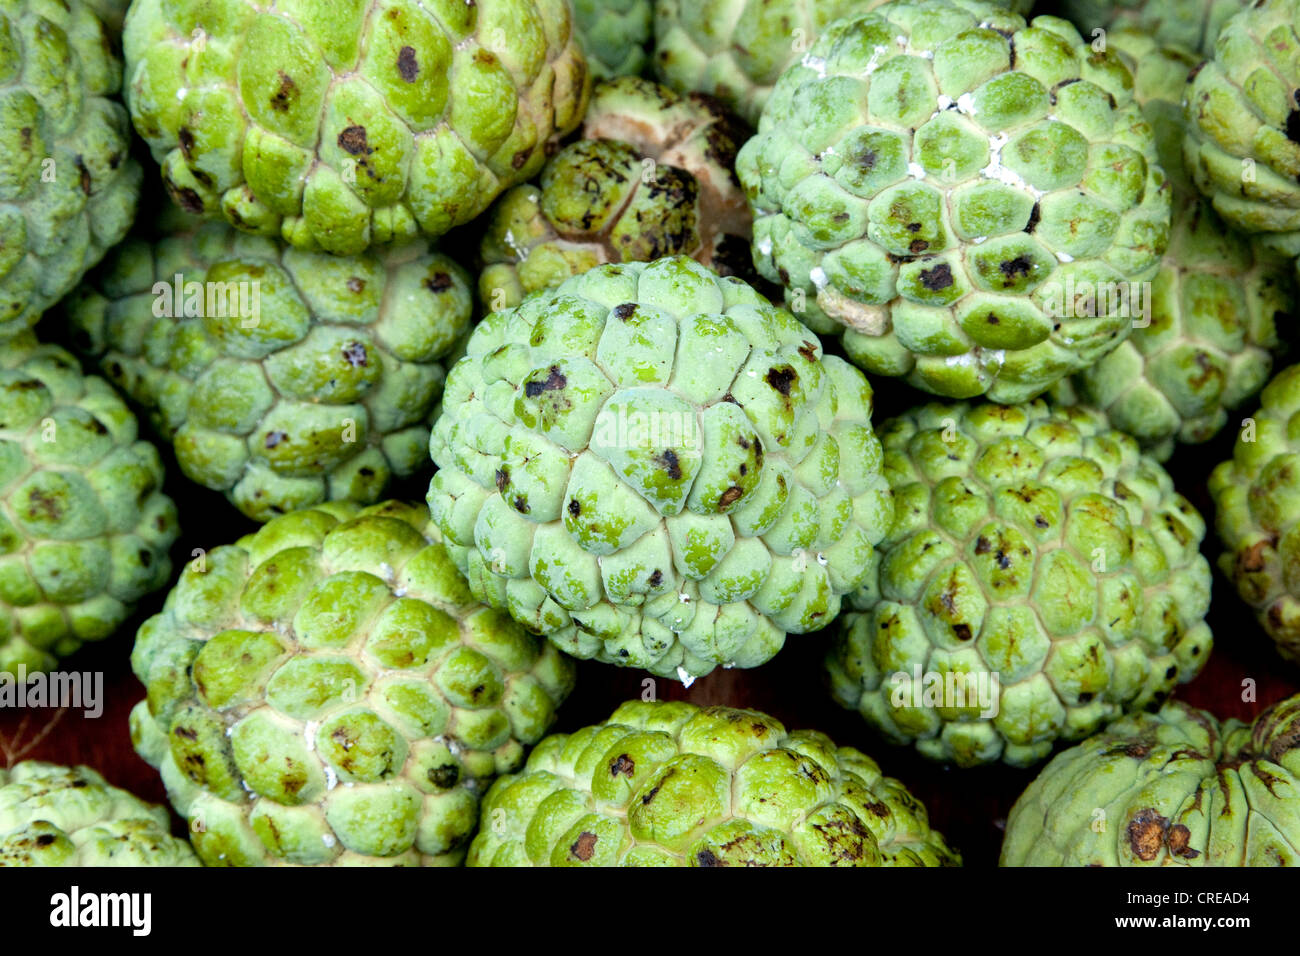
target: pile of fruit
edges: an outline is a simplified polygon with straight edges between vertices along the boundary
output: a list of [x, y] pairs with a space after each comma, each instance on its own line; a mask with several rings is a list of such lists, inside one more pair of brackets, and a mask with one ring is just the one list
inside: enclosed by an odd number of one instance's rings
[[[1300, 313], [1300, 0], [4, 0], [0, 2], [1, 134], [13, 167], [0, 176], [0, 865], [960, 866], [963, 854], [941, 832], [953, 818], [940, 798], [927, 806], [883, 768], [996, 764], [1020, 793], [984, 823], [1000, 831], [1002, 865], [1280, 865], [1300, 862], [1300, 365], [1286, 365]], [[36, 709], [68, 708], [53, 677], [104, 668], [111, 714], [129, 711], [129, 746], [149, 765], [62, 766], [78, 750], [72, 730], [51, 726], [32, 754], [6, 739]], [[1245, 647], [1269, 674], [1258, 699], [1217, 660]], [[102, 751], [125, 756], [127, 721], [90, 729]], [[781, 681], [782, 717], [753, 708], [763, 679]], [[1217, 652], [1209, 621], [1254, 614]], [[109, 781], [142, 779], [176, 814]], [[1217, 682], [1218, 716], [1193, 705]], [[598, 686], [624, 688], [608, 719]]]

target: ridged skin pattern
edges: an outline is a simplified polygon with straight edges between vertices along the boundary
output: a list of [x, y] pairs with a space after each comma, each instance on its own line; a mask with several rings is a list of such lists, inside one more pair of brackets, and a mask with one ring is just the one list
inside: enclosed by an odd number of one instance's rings
[[574, 29], [581, 41], [593, 79], [637, 76], [644, 72], [649, 63], [648, 47], [653, 37], [653, 0], [573, 0]]
[[[1199, 672], [1211, 650], [1211, 632], [1202, 619], [1210, 602], [1210, 568], [1199, 550], [1206, 524], [1155, 461], [1140, 454], [1134, 439], [1108, 428], [1098, 412], [1055, 408], [1038, 401], [1021, 406], [928, 404], [880, 426], [886, 473], [895, 494], [895, 525], [880, 547], [878, 570], [851, 602], [865, 613], [846, 615], [828, 660], [833, 695], [896, 743], [912, 742], [926, 757], [967, 766], [997, 761], [1024, 767], [1046, 757], [1058, 739], [1078, 740], [1125, 712], [1155, 705]], [[979, 698], [981, 680], [993, 691], [994, 714]]]
[[753, 275], [749, 246], [752, 222], [747, 202], [734, 173], [735, 156], [751, 132], [712, 100], [699, 94], [681, 96], [656, 83], [631, 76], [596, 84], [582, 131], [583, 139], [562, 149], [543, 169], [540, 188], [530, 184], [512, 188], [493, 206], [481, 247], [480, 297], [489, 309], [514, 308], [527, 293], [551, 287], [600, 263], [651, 260], [669, 255], [688, 255], [722, 274]]
[[1212, 57], [1195, 75], [1184, 99], [1188, 124], [1185, 146], [1187, 166], [1198, 188], [1211, 200], [1217, 212], [1231, 225], [1248, 233], [1270, 233], [1275, 244], [1294, 256], [1300, 250], [1300, 143], [1294, 140], [1300, 113], [1295, 94], [1300, 87], [1300, 3], [1295, 0], [1258, 0], [1225, 22], [1216, 40]]
[[1242, 599], [1254, 609], [1260, 624], [1276, 643], [1279, 651], [1288, 660], [1300, 662], [1300, 440], [1297, 436], [1297, 415], [1300, 411], [1300, 366], [1293, 365], [1280, 372], [1261, 393], [1261, 406], [1249, 417], [1244, 417], [1231, 459], [1218, 465], [1210, 475], [1209, 490], [1215, 505], [1215, 524], [1223, 550], [1218, 559], [1219, 569], [1231, 580]]
[[352, 255], [376, 243], [440, 234], [479, 215], [502, 190], [538, 174], [549, 143], [577, 127], [591, 86], [566, 0], [322, 0], [272, 5], [246, 0], [207, 4], [162, 0], [136, 0], [124, 34], [128, 104], [136, 130], [149, 144], [172, 194], [192, 213], [223, 218], [243, 230], [280, 237], [294, 246]]
[[534, 749], [523, 772], [497, 780], [484, 801], [481, 828], [470, 849], [469, 866], [922, 866], [960, 865], [961, 859], [929, 825], [925, 809], [897, 780], [883, 776], [876, 762], [854, 749], [836, 746], [826, 735], [813, 731], [787, 732], [781, 722], [755, 711], [677, 703], [633, 701], [620, 706], [606, 723], [547, 738]]
[[170, 818], [166, 810], [109, 785], [98, 773], [84, 766], [72, 768], [36, 761], [25, 761], [9, 769], [0, 768], [0, 867], [33, 866], [119, 867], [124, 866], [199, 866], [199, 862], [188, 844], [170, 835]]
[[392, 479], [426, 465], [430, 420], [444, 384], [446, 359], [463, 341], [473, 309], [471, 279], [458, 264], [418, 243], [348, 258], [302, 251], [211, 222], [153, 243], [128, 241], [63, 307], [75, 340], [110, 380], [150, 413], [159, 431], [172, 441], [181, 470], [193, 481], [224, 493], [245, 514], [258, 521], [326, 500], [352, 500], [367, 504], [380, 500]]
[[129, 122], [123, 106], [112, 99], [121, 89], [122, 69], [102, 24], [84, 4], [47, 0], [5, 0], [0, 3], [0, 148], [5, 158], [0, 183], [0, 339], [29, 328], [125, 235], [134, 216], [143, 173], [129, 155]]
[[171, 568], [167, 551], [178, 535], [176, 507], [162, 491], [163, 467], [155, 446], [137, 439], [138, 422], [115, 391], [101, 378], [84, 376], [75, 358], [59, 347], [38, 345], [28, 333], [0, 346], [0, 674], [14, 675], [21, 665], [30, 673], [49, 670], [84, 643], [108, 638], [129, 616], [138, 600], [167, 584]]
[[842, 16], [879, 5], [882, 0], [655, 0], [654, 19], [655, 45], [654, 66], [657, 78], [679, 92], [699, 92], [712, 95], [755, 126], [773, 86], [785, 68], [805, 51], [826, 25]]
[[1061, 9], [1087, 39], [1092, 39], [1094, 29], [1104, 29], [1109, 33], [1121, 28], [1132, 28], [1160, 44], [1180, 47], [1203, 56], [1211, 56], [1219, 30], [1227, 19], [1247, 6], [1247, 0], [1062, 0]]
[[367, 508], [335, 502], [280, 517], [234, 545], [217, 548], [188, 565], [162, 611], [141, 627], [131, 661], [149, 696], [132, 711], [131, 734], [140, 755], [160, 769], [173, 805], [190, 822], [194, 848], [208, 865], [456, 865], [475, 829], [480, 795], [492, 776], [520, 768], [526, 747], [541, 738], [573, 683], [573, 664], [547, 644], [528, 635], [505, 614], [477, 604], [441, 544], [424, 508], [391, 502]]
[[[1123, 297], [1131, 281], [1150, 279], [1168, 242], [1170, 201], [1151, 129], [1132, 97], [1132, 77], [1116, 52], [1095, 52], [1065, 20], [1039, 16], [1028, 27], [1020, 16], [976, 0], [902, 1], [835, 22], [777, 83], [754, 137], [741, 150], [737, 171], [753, 206], [755, 263], [763, 277], [783, 285], [792, 308], [816, 333], [841, 332], [849, 359], [871, 374], [895, 376], [938, 395], [1013, 403], [1027, 400], [1118, 346], [1134, 321]], [[1115, 294], [1092, 297], [1098, 283]]]
[[1179, 701], [1170, 701], [1156, 714], [1131, 714], [1087, 741], [1054, 757], [1019, 799], [1009, 815], [1000, 863], [1005, 866], [1294, 866], [1300, 863], [1297, 842], [1300, 808], [1300, 697], [1291, 697], [1264, 711], [1252, 724], [1220, 720]]
[[718, 666], [757, 667], [778, 652], [787, 632], [804, 633], [827, 625], [839, 611], [841, 595], [860, 585], [872, 570], [873, 545], [888, 530], [890, 501], [870, 423], [872, 392], [864, 377], [841, 359], [823, 355], [816, 337], [737, 278], [719, 278], [691, 259], [676, 257], [645, 264], [604, 265], [528, 299], [516, 310], [491, 314], [474, 330], [466, 356], [453, 368], [429, 448], [439, 469], [428, 490], [431, 511], [476, 595], [576, 655], [688, 679]]
[[1251, 238], [1232, 231], [1197, 192], [1184, 171], [1181, 152], [1184, 125], [1181, 102], [1189, 73], [1201, 60], [1176, 47], [1163, 47], [1134, 28], [1122, 27], [1107, 33], [1107, 45], [1121, 52], [1134, 73], [1134, 94], [1156, 133], [1161, 164], [1171, 183], [1173, 200], [1170, 243], [1149, 292], [1150, 324], [1137, 323], [1123, 344], [1074, 377], [1078, 398], [1103, 410], [1113, 426], [1136, 437], [1143, 448], [1162, 461], [1169, 457], [1176, 442], [1201, 443], [1215, 436], [1228, 421], [1228, 413], [1254, 397], [1267, 381], [1279, 343], [1279, 328], [1289, 332], [1294, 288], [1291, 263]]

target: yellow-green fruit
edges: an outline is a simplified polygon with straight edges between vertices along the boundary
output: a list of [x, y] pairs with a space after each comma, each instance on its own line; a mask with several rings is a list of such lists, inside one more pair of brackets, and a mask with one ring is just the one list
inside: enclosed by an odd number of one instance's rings
[[355, 255], [374, 244], [437, 236], [478, 216], [502, 190], [537, 175], [549, 148], [581, 121], [591, 83], [573, 27], [569, 0], [340, 0], [269, 4], [248, 0], [201, 3], [135, 0], [124, 33], [127, 99], [136, 130], [149, 144], [171, 192], [188, 211], [303, 248]]
[[1267, 709], [1251, 724], [1222, 720], [1179, 701], [1170, 701], [1158, 712], [1129, 715], [1081, 744], [1057, 755], [1019, 798], [1009, 816], [1000, 859], [1003, 866], [1294, 866], [1300, 863], [1297, 835], [1300, 827], [1300, 697], [1292, 697]]
[[200, 865], [188, 843], [170, 836], [170, 817], [166, 810], [109, 785], [98, 773], [85, 766], [71, 768], [38, 761], [24, 761], [8, 769], [0, 767], [0, 868], [14, 866], [133, 867], [142, 866], [187, 867]]
[[863, 587], [848, 599], [860, 613], [846, 614], [827, 662], [833, 696], [895, 743], [912, 743], [924, 757], [965, 766], [1000, 761], [1021, 767], [1044, 759], [1057, 741], [1083, 738], [1124, 713], [1157, 705], [1202, 669], [1211, 648], [1211, 632], [1203, 619], [1210, 599], [1210, 567], [1198, 550], [1205, 533], [1205, 521], [1175, 489], [1168, 473], [1093, 409], [1053, 407], [1041, 400], [1019, 406], [929, 404], [881, 425], [885, 472], [894, 494], [893, 531], [878, 545], [879, 559]]
[[777, 720], [756, 711], [675, 703], [634, 701], [621, 705], [607, 722], [541, 741], [520, 773], [497, 780], [483, 802], [481, 827], [467, 858], [470, 866], [959, 866], [961, 859], [929, 825], [925, 808], [897, 780], [883, 776], [876, 762], [853, 748], [837, 747], [826, 735], [813, 731], [788, 732]]
[[74, 357], [59, 347], [41, 345], [27, 332], [0, 346], [0, 677], [47, 671], [87, 642], [108, 639], [133, 611], [138, 601], [167, 584], [171, 568], [168, 551], [178, 534], [176, 507], [162, 491], [163, 467], [155, 446], [139, 439], [137, 419], [113, 388], [101, 378], [84, 375]]
[[476, 603], [421, 507], [389, 502], [367, 508], [337, 501], [279, 517], [231, 546], [218, 547], [189, 563], [160, 614], [149, 619], [138, 633], [131, 664], [148, 695], [131, 714], [132, 739], [142, 756], [160, 770], [173, 805], [190, 823], [195, 850], [208, 865], [454, 865], [460, 862], [477, 823], [479, 797], [492, 777], [521, 767], [526, 747], [542, 737], [573, 684], [573, 664], [549, 644], [524, 632], [508, 615]]

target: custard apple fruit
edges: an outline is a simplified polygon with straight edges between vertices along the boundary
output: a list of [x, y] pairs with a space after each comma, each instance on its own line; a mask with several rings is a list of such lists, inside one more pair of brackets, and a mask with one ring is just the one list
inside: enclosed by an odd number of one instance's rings
[[129, 154], [129, 122], [124, 108], [113, 99], [122, 87], [122, 69], [104, 27], [87, 5], [59, 0], [10, 0], [0, 5], [0, 132], [6, 168], [0, 181], [0, 340], [30, 327], [127, 233], [135, 213], [143, 173]]
[[1121, 52], [1134, 71], [1135, 94], [1155, 132], [1161, 161], [1172, 187], [1173, 204], [1170, 243], [1157, 274], [1145, 293], [1144, 314], [1125, 341], [1070, 382], [1079, 400], [1103, 410], [1113, 426], [1136, 437], [1142, 447], [1161, 460], [1168, 458], [1176, 442], [1202, 443], [1216, 435], [1227, 422], [1229, 412], [1253, 398], [1269, 379], [1274, 353], [1282, 349], [1278, 328], [1289, 331], [1295, 289], [1291, 263], [1253, 239], [1230, 230], [1186, 178], [1181, 155], [1184, 128], [1181, 101], [1189, 73], [1200, 60], [1183, 50], [1158, 46], [1156, 41], [1130, 27], [1109, 32], [1108, 44]]
[[1249, 234], [1267, 234], [1272, 244], [1293, 256], [1300, 250], [1300, 105], [1295, 98], [1300, 85], [1300, 0], [1257, 0], [1225, 22], [1215, 42], [1213, 56], [1193, 76], [1185, 98], [1187, 125], [1185, 144], [1186, 164], [1197, 186], [1230, 225]]
[[1181, 47], [1200, 56], [1213, 56], [1215, 40], [1224, 22], [1247, 5], [1247, 0], [1062, 0], [1062, 10], [1086, 38], [1092, 38], [1094, 29], [1103, 29], [1110, 33], [1123, 28], [1134, 29], [1159, 44]]
[[757, 711], [676, 703], [634, 701], [621, 705], [605, 723], [546, 738], [534, 750], [522, 772], [498, 779], [483, 801], [481, 828], [470, 849], [470, 866], [960, 866], [961, 858], [929, 824], [925, 808], [895, 779], [884, 777], [874, 760], [815, 731], [789, 731], [778, 721]]
[[476, 604], [421, 507], [389, 502], [363, 509], [352, 503], [332, 502], [277, 518], [232, 546], [218, 547], [188, 565], [160, 614], [148, 619], [138, 634], [131, 665], [148, 692], [131, 716], [132, 737], [141, 756], [160, 769], [174, 807], [191, 823], [194, 848], [207, 865], [457, 864], [475, 830], [480, 793], [493, 776], [522, 766], [525, 747], [542, 738], [573, 683], [573, 664], [502, 613]]
[[117, 393], [101, 378], [84, 375], [74, 357], [59, 347], [40, 345], [26, 332], [0, 347], [0, 674], [14, 676], [47, 671], [86, 642], [106, 639], [129, 617], [139, 600], [166, 585], [170, 575], [169, 549], [179, 533], [174, 503], [162, 492], [163, 468], [156, 447], [138, 438], [138, 421]]
[[480, 296], [489, 309], [514, 308], [527, 293], [553, 286], [596, 265], [609, 262], [649, 261], [669, 255], [687, 254], [722, 274], [753, 275], [750, 247], [751, 219], [745, 196], [734, 174], [735, 157], [749, 132], [710, 98], [695, 94], [683, 97], [656, 83], [632, 76], [596, 84], [582, 132], [583, 139], [563, 149], [543, 170], [540, 188], [528, 184], [510, 189], [493, 207], [481, 249], [484, 268], [479, 280]]
[[407, 475], [426, 465], [430, 421], [445, 379], [445, 363], [465, 339], [474, 299], [468, 274], [450, 259], [417, 242], [348, 258], [293, 249], [271, 239], [247, 235], [218, 222], [151, 243], [134, 239], [119, 249], [62, 308], [75, 341], [134, 402], [149, 410], [159, 431], [172, 441], [180, 468], [192, 481], [224, 493], [242, 512], [258, 521], [331, 499], [373, 503], [382, 497], [393, 477]]
[[0, 767], [0, 866], [73, 866], [84, 867], [161, 866], [199, 866], [199, 862], [188, 844], [170, 835], [170, 817], [165, 809], [145, 802], [131, 794], [108, 784], [100, 774], [83, 765], [73, 768], [37, 761], [24, 761], [8, 769]]
[[1210, 475], [1209, 490], [1215, 506], [1215, 525], [1223, 549], [1217, 564], [1255, 614], [1284, 658], [1300, 664], [1300, 584], [1295, 569], [1300, 566], [1300, 439], [1295, 430], [1296, 413], [1300, 411], [1300, 365], [1292, 365], [1278, 374], [1262, 391], [1259, 408], [1248, 417], [1243, 417], [1231, 459], [1219, 464]]
[[846, 613], [827, 661], [833, 695], [894, 743], [912, 743], [925, 757], [967, 766], [997, 761], [1024, 767], [1046, 757], [1057, 740], [1080, 740], [1123, 713], [1156, 705], [1201, 670], [1212, 645], [1210, 629], [1202, 619], [1210, 604], [1210, 567], [1199, 551], [1206, 524], [1160, 465], [1140, 452], [1134, 439], [1108, 427], [1100, 414], [1084, 408], [1055, 408], [1040, 400], [1022, 406], [929, 404], [881, 425], [885, 473], [894, 491], [895, 521], [870, 578], [850, 600], [860, 613]]
[[1000, 863], [1005, 866], [1296, 866], [1300, 861], [1296, 846], [1300, 820], [1300, 699], [1298, 695], [1268, 708], [1251, 724], [1217, 718], [1179, 701], [1170, 701], [1157, 713], [1133, 714], [1052, 759], [1018, 800], [1008, 819]]
[[754, 254], [759, 273], [784, 286], [791, 309], [817, 333], [840, 332], [848, 358], [871, 374], [902, 377], [918, 388], [955, 399], [981, 396], [1009, 404], [1028, 400], [1112, 350], [1130, 333], [1134, 285], [1153, 277], [1169, 238], [1170, 192], [1158, 163], [1153, 132], [1132, 95], [1132, 76], [1116, 51], [1095, 52], [1065, 20], [1040, 16], [1029, 25], [1019, 16], [978, 0], [895, 1], [872, 12], [838, 21], [824, 30], [807, 54], [783, 74], [764, 110], [757, 135], [741, 149], [737, 170], [754, 209]]
[[721, 665], [756, 668], [780, 650], [787, 632], [804, 633], [826, 626], [839, 611], [840, 598], [874, 573], [873, 548], [892, 520], [889, 489], [880, 469], [880, 445], [871, 429], [872, 391], [865, 378], [842, 359], [823, 355], [818, 338], [737, 278], [720, 278], [689, 258], [673, 257], [654, 262], [599, 266], [508, 311], [490, 314], [473, 332], [466, 355], [452, 370], [429, 448], [440, 469], [429, 486], [429, 507], [475, 594], [575, 655], [691, 679]]
[[653, 0], [573, 0], [574, 28], [582, 43], [593, 79], [641, 75], [649, 64], [649, 48], [653, 34]]
[[569, 0], [383, 0], [337, 0], [269, 5], [251, 0], [211, 3], [135, 0], [124, 34], [128, 104], [136, 130], [148, 142], [170, 190], [184, 208], [208, 218], [221, 217], [245, 231], [281, 238], [295, 247], [354, 255], [377, 243], [437, 236], [477, 216], [504, 189], [538, 174], [549, 146], [580, 122], [590, 86], [585, 60], [572, 32]]

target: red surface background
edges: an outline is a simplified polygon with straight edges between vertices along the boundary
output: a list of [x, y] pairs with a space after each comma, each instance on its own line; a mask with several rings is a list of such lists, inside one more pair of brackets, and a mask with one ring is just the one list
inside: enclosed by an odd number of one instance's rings
[[[838, 708], [825, 691], [820, 665], [829, 637], [824, 633], [790, 637], [783, 652], [764, 667], [748, 671], [716, 671], [687, 689], [672, 681], [656, 680], [657, 697], [752, 708], [771, 713], [791, 728], [812, 727], [830, 734], [839, 744], [854, 746], [872, 755], [888, 774], [902, 779], [929, 808], [932, 820], [963, 853], [968, 866], [995, 866], [1006, 814], [1036, 771], [997, 766], [972, 769], [949, 768], [929, 763], [910, 750], [886, 745], [854, 714]], [[128, 736], [128, 714], [144, 692], [130, 672], [129, 655], [134, 627], [162, 604], [163, 594], [151, 597], [134, 620], [107, 642], [86, 648], [65, 664], [67, 670], [103, 670], [106, 702], [103, 716], [91, 721], [78, 712], [0, 710], [0, 764], [32, 758], [94, 766], [112, 782], [158, 802], [166, 799], [158, 775], [134, 754]], [[1249, 719], [1270, 704], [1300, 690], [1300, 672], [1283, 661], [1226, 580], [1216, 573], [1210, 620], [1217, 644], [1202, 675], [1178, 692], [1183, 699], [1225, 717]], [[176, 561], [185, 560], [195, 547], [210, 549], [255, 528], [220, 497], [189, 484], [172, 465], [169, 491], [180, 505], [183, 532], [174, 552]], [[646, 673], [583, 661], [575, 694], [564, 704], [556, 731], [568, 731], [604, 719], [621, 701], [642, 695]], [[1224, 434], [1208, 446], [1181, 449], [1167, 465], [1178, 487], [1209, 519], [1212, 514], [1204, 482], [1212, 465], [1231, 454], [1232, 434]], [[877, 422], [903, 406], [926, 398], [888, 383], [875, 382], [878, 394]], [[417, 499], [423, 496], [424, 480], [414, 480], [397, 494]], [[1202, 550], [1213, 560], [1218, 548], [1211, 527]]]

